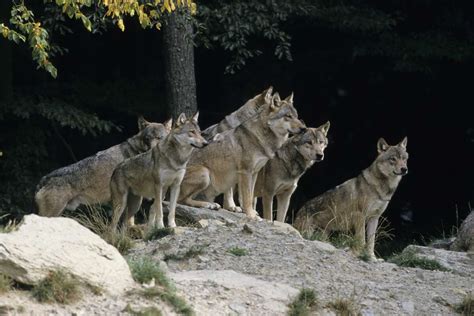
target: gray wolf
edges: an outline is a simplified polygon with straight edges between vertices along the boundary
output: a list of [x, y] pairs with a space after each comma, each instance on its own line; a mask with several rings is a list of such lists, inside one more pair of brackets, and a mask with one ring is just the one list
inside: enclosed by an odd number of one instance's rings
[[81, 204], [86, 204], [90, 205], [98, 203], [107, 203], [110, 199], [110, 179], [114, 170], [118, 164], [127, 159], [150, 149], [154, 146], [169, 133], [173, 121], [169, 120], [163, 124], [147, 122], [143, 117], [138, 118], [139, 133], [119, 144], [97, 153], [73, 164], [56, 170], [43, 177], [40, 181], [35, 196], [35, 200], [39, 211], [39, 215], [52, 217], [61, 215], [64, 209], [74, 210]]
[[[253, 208], [254, 188], [258, 173], [268, 160], [274, 157], [275, 153], [286, 141], [290, 133], [301, 133], [306, 127], [298, 118], [297, 112], [293, 105], [293, 95], [282, 101], [276, 92], [269, 104], [264, 104], [262, 110], [256, 115], [245, 121], [234, 129], [221, 133], [218, 141], [214, 141], [202, 150], [195, 152], [189, 162], [181, 187], [181, 192], [178, 202], [192, 206], [215, 209], [220, 208], [219, 204], [213, 202], [216, 196], [230, 191], [237, 183], [242, 207], [249, 218], [257, 218], [257, 213]], [[200, 201], [193, 199], [199, 194], [204, 197], [205, 201]]]
[[286, 217], [291, 197], [296, 188], [300, 177], [316, 162], [321, 162], [324, 158], [324, 151], [328, 143], [327, 134], [330, 126], [330, 122], [328, 122], [317, 128], [308, 128], [304, 133], [291, 137], [276, 153], [275, 157], [267, 162], [258, 175], [255, 190], [255, 197], [262, 197], [264, 218], [268, 220], [273, 220], [273, 200], [276, 195], [277, 201], [277, 221], [284, 222]]
[[170, 191], [170, 199], [168, 221], [169, 227], [176, 227], [175, 218], [175, 210], [181, 182], [184, 176], [187, 163], [194, 149], [204, 147], [209, 143], [201, 136], [198, 124], [198, 113], [188, 120], [183, 112], [178, 118], [169, 134], [159, 143], [149, 151], [128, 159], [121, 163], [115, 170], [110, 181], [110, 189], [112, 194], [113, 216], [111, 227], [114, 231], [117, 227], [122, 214], [127, 207], [126, 217], [132, 217], [141, 205], [142, 197], [149, 198], [154, 198], [154, 202], [150, 209], [150, 214], [148, 220], [148, 227], [164, 227], [162, 207], [163, 198], [169, 187]]
[[402, 178], [408, 171], [407, 163], [408, 155], [406, 150], [407, 138], [403, 139], [398, 145], [389, 146], [385, 140], [381, 138], [377, 143], [378, 155], [374, 162], [357, 176], [307, 202], [297, 213], [294, 226], [302, 232], [310, 232], [317, 228], [327, 232], [335, 231], [354, 232], [357, 243], [371, 261], [377, 260], [374, 253], [375, 235], [379, 218], [386, 209]]
[[223, 132], [229, 130], [233, 129], [238, 126], [243, 122], [258, 114], [259, 111], [263, 109], [263, 105], [271, 102], [272, 95], [271, 94], [273, 89], [274, 88], [270, 87], [264, 91], [260, 94], [249, 100], [242, 106], [238, 109], [225, 117], [222, 121], [209, 127], [201, 132], [202, 136], [208, 140], [210, 140], [218, 134]]

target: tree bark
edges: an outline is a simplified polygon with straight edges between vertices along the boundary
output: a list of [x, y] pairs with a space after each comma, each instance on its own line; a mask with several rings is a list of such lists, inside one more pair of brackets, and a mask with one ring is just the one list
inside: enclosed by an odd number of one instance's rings
[[[12, 49], [10, 41], [4, 38], [0, 35], [0, 88], [0, 103], [10, 100], [12, 96]], [[5, 22], [10, 19], [11, 1], [0, 1], [0, 21]]]
[[188, 116], [195, 113], [197, 109], [196, 92], [196, 87], [194, 63], [193, 29], [189, 10], [183, 8], [175, 11], [168, 16], [166, 22], [163, 27], [163, 48], [164, 52], [163, 57], [164, 61], [166, 89], [167, 109], [168, 115], [177, 118], [182, 111]]

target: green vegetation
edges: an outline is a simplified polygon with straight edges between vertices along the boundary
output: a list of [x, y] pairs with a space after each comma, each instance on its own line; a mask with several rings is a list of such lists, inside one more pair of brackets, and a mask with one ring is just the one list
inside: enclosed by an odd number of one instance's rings
[[186, 260], [195, 257], [199, 255], [204, 254], [205, 251], [204, 251], [207, 246], [203, 245], [194, 245], [186, 251], [181, 253], [170, 254], [166, 254], [164, 258], [164, 261], [175, 260], [173, 261], [177, 261]]
[[303, 288], [292, 302], [287, 306], [289, 307], [288, 314], [290, 316], [307, 316], [312, 315], [315, 310], [317, 309], [319, 304], [317, 298], [315, 291], [307, 288]]
[[357, 304], [353, 298], [348, 299], [344, 298], [338, 298], [334, 301], [329, 303], [328, 306], [334, 310], [338, 316], [349, 316], [360, 315], [360, 309]]
[[13, 280], [9, 277], [3, 274], [0, 274], [0, 294], [7, 292], [11, 289], [13, 284]]
[[460, 314], [466, 316], [473, 316], [474, 314], [474, 295], [473, 293], [470, 293], [466, 294], [462, 302], [456, 305], [455, 307], [455, 311]]
[[230, 248], [226, 251], [236, 256], [243, 256], [248, 255], [248, 250], [244, 248], [237, 247], [234, 247]]
[[194, 313], [191, 307], [187, 304], [185, 300], [180, 297], [176, 294], [176, 290], [172, 283], [161, 269], [158, 264], [149, 258], [144, 257], [137, 259], [133, 259], [128, 262], [134, 279], [138, 282], [143, 284], [155, 280], [156, 285], [153, 287], [147, 288], [140, 292], [142, 296], [148, 299], [156, 298], [157, 297], [171, 305], [177, 313], [184, 315], [193, 315]]
[[397, 255], [392, 256], [388, 261], [396, 264], [403, 267], [415, 267], [427, 270], [450, 271], [447, 269], [438, 262], [436, 260], [418, 257], [414, 251], [408, 250], [410, 251], [404, 251]]
[[108, 243], [116, 247], [121, 254], [125, 254], [133, 247], [134, 243], [132, 239], [129, 235], [126, 229], [118, 229], [114, 231], [110, 229], [109, 221], [106, 208], [102, 206], [88, 206], [80, 212], [74, 212], [71, 216], [84, 226], [103, 238]]
[[134, 310], [130, 305], [131, 304], [127, 304], [127, 305], [123, 311], [134, 316], [162, 316], [162, 314], [160, 310], [155, 307], [148, 307], [142, 310], [138, 311]]
[[153, 240], [160, 239], [166, 236], [174, 234], [174, 229], [169, 227], [162, 228], [154, 227], [147, 232], [144, 238], [144, 240], [148, 241]]
[[50, 273], [47, 277], [34, 286], [32, 290], [32, 295], [40, 302], [46, 302], [50, 303], [55, 302], [63, 304], [67, 304], [72, 303], [80, 299], [81, 295], [80, 288], [80, 283], [72, 277], [62, 271], [55, 271]]

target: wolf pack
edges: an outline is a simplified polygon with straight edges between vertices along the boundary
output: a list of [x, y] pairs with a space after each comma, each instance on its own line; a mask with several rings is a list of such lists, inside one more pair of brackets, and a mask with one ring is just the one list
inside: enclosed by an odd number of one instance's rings
[[[122, 143], [97, 153], [73, 164], [56, 170], [43, 177], [36, 188], [35, 201], [40, 215], [49, 217], [61, 215], [65, 209], [74, 210], [80, 205], [90, 205], [111, 202], [113, 211], [110, 229], [126, 228], [135, 225], [134, 218], [141, 206], [143, 198], [153, 200], [147, 218], [147, 228], [164, 227], [163, 202], [166, 196], [168, 200], [167, 226], [176, 228], [175, 213], [177, 203], [194, 207], [218, 210], [222, 208], [234, 212], [244, 212], [247, 217], [254, 220], [262, 220], [256, 209], [257, 199], [261, 197], [262, 213], [264, 220], [286, 222], [291, 197], [297, 188], [299, 179], [316, 163], [323, 161], [328, 141], [329, 121], [316, 128], [308, 127], [299, 118], [293, 102], [293, 93], [284, 100], [270, 87], [218, 122], [201, 132], [198, 122], [199, 112], [188, 118], [183, 112], [177, 119], [159, 123], [148, 122], [142, 116], [138, 120], [139, 132]], [[306, 202], [296, 215], [292, 224], [303, 233], [321, 232], [325, 235], [335, 231], [352, 232], [363, 253], [372, 261], [378, 260], [374, 253], [375, 236], [380, 216], [384, 212], [402, 177], [407, 174], [407, 137], [395, 145], [390, 145], [381, 137], [376, 144], [377, 155], [374, 161], [357, 176]], [[222, 207], [214, 199], [223, 194]], [[276, 211], [273, 205], [276, 197]]]

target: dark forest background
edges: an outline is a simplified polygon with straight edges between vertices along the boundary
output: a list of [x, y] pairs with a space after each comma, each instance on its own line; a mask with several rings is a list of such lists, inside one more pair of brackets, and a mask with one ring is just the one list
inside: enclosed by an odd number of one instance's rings
[[[449, 235], [468, 213], [474, 202], [474, 126], [472, 113], [474, 86], [472, 76], [474, 72], [474, 1], [390, 0], [328, 1], [197, 1], [198, 13], [194, 18], [195, 65], [197, 102], [202, 129], [216, 122], [270, 85], [284, 97], [294, 91], [296, 108], [307, 125], [316, 127], [330, 119], [329, 144], [324, 161], [317, 164], [304, 175], [292, 199], [290, 211], [295, 211], [307, 200], [356, 175], [375, 159], [377, 138], [383, 137], [391, 144], [397, 144], [404, 136], [408, 136], [409, 173], [402, 181], [386, 213], [397, 242], [427, 239]], [[141, 113], [150, 121], [164, 122], [168, 117], [162, 31], [142, 30], [134, 19], [126, 20], [126, 32], [109, 25], [94, 34], [89, 32], [77, 21], [57, 20], [58, 14], [36, 4], [37, 15], [50, 20], [51, 40], [58, 45], [52, 60], [58, 69], [58, 76], [55, 80], [45, 71], [37, 69], [27, 45], [16, 45], [0, 38], [0, 163], [0, 214], [7, 214], [1, 221], [34, 211], [33, 199], [34, 189], [41, 176], [59, 167], [70, 164], [124, 140], [137, 132], [136, 119]], [[8, 4], [1, 3], [0, 20], [9, 20]]]

